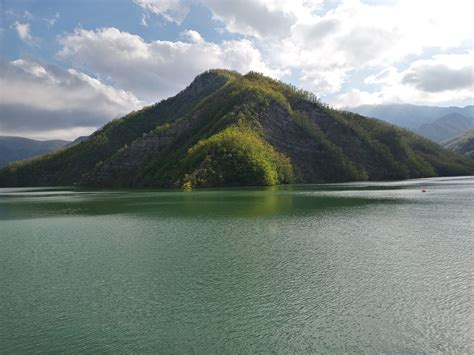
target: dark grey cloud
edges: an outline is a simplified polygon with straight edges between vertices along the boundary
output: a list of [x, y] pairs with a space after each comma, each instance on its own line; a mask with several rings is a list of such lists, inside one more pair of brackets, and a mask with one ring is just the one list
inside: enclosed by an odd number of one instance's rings
[[6, 104], [0, 103], [0, 133], [3, 131], [8, 132], [19, 131], [17, 132], [30, 131], [45, 131], [78, 127], [98, 127], [104, 125], [111, 118], [98, 113], [93, 113], [82, 110], [59, 110], [55, 111], [32, 107], [20, 104]]
[[451, 68], [444, 64], [433, 64], [419, 65], [406, 73], [402, 79], [402, 82], [413, 86], [420, 90], [427, 92], [439, 92], [451, 90], [456, 90], [470, 88], [474, 88], [474, 64], [460, 68]]
[[141, 102], [133, 95], [124, 91], [105, 85], [98, 80], [84, 74], [71, 69], [67, 70], [53, 65], [44, 64], [37, 61], [19, 59], [11, 62], [3, 62], [0, 66], [1, 73], [0, 80], [1, 91], [0, 96], [0, 134], [13, 133], [20, 135], [24, 132], [44, 132], [69, 128], [88, 127], [98, 127], [115, 117], [122, 115], [141, 106]]

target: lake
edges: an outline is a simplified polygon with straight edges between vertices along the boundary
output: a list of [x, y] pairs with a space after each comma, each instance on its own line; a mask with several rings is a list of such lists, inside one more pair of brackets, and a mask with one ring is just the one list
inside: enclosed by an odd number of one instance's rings
[[474, 353], [473, 333], [474, 239], [474, 177], [424, 179], [393, 182], [286, 186], [266, 188], [196, 190], [192, 192], [145, 190], [87, 190], [72, 188], [0, 188], [0, 353], [46, 352], [195, 353], [441, 353]]

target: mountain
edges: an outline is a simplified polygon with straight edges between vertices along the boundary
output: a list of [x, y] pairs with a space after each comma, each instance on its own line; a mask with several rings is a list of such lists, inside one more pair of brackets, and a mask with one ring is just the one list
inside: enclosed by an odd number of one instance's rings
[[399, 179], [434, 176], [474, 174], [474, 162], [442, 148], [436, 144], [415, 134], [382, 121], [332, 109], [319, 102], [314, 95], [253, 72], [244, 75], [224, 70], [210, 70], [200, 75], [185, 89], [177, 95], [113, 121], [91, 135], [87, 140], [73, 146], [36, 158], [14, 164], [0, 171], [0, 186], [65, 185], [139, 187], [145, 186], [166, 187], [269, 185], [292, 182], [303, 183]]
[[432, 123], [441, 117], [455, 113], [457, 113], [467, 117], [474, 117], [474, 106], [472, 105], [461, 108], [462, 107], [448, 107], [426, 106], [421, 106], [406, 104], [386, 104], [382, 105], [364, 105], [348, 109], [352, 112], [358, 113], [365, 116], [377, 118], [385, 120], [393, 124], [416, 131], [423, 125]]
[[464, 132], [474, 127], [474, 117], [467, 117], [461, 114], [457, 113], [452, 113], [441, 117], [431, 123], [424, 124], [419, 127], [416, 132], [421, 135], [434, 141], [438, 143], [460, 136]]
[[61, 140], [56, 140], [42, 141], [19, 137], [7, 136], [0, 136], [0, 167], [4, 166], [13, 161], [34, 157], [60, 148], [70, 143], [69, 141]]
[[463, 155], [469, 158], [474, 160], [474, 129], [471, 129], [460, 136], [445, 142], [443, 144], [444, 147], [455, 152]]
[[90, 137], [88, 136], [80, 136], [73, 141], [69, 143], [64, 147], [67, 147], [72, 146], [82, 142], [88, 139]]

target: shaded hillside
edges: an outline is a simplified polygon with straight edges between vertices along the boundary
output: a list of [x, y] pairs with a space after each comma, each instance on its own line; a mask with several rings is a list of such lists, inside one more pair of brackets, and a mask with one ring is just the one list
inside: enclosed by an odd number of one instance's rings
[[54, 140], [42, 141], [19, 137], [7, 136], [0, 136], [0, 167], [2, 167], [13, 161], [29, 158], [43, 154], [60, 148], [70, 143], [69, 141], [61, 140]]
[[23, 162], [9, 169], [0, 172], [0, 184], [12, 184], [22, 186], [70, 185], [76, 182], [85, 173], [93, 169], [96, 164], [110, 158], [119, 150], [159, 125], [179, 118], [196, 105], [208, 95], [224, 84], [232, 74], [232, 71], [198, 76], [190, 86], [174, 97], [164, 100], [159, 103], [131, 113], [121, 118], [112, 121], [94, 133], [85, 141], [57, 152], [43, 156], [39, 159]]
[[77, 138], [76, 139], [65, 146], [66, 147], [72, 146], [82, 142], [88, 139], [90, 137], [88, 136], [80, 136]]
[[381, 121], [346, 112], [337, 111], [324, 106], [311, 94], [253, 72], [243, 76], [237, 73], [223, 70], [211, 70], [197, 77], [190, 86], [176, 96], [107, 124], [84, 142], [46, 156], [17, 164], [0, 172], [0, 182], [3, 186], [20, 185], [68, 185], [77, 183], [88, 186], [211, 186], [266, 185], [291, 182], [336, 182], [341, 181], [399, 179], [432, 176], [474, 174], [474, 163], [414, 134]]
[[421, 125], [417, 132], [417, 133], [438, 143], [457, 137], [463, 133], [474, 127], [474, 117], [467, 117], [458, 113], [452, 113], [439, 118], [431, 123]]
[[445, 142], [443, 144], [444, 147], [455, 152], [463, 155], [469, 158], [474, 160], [474, 129], [471, 129], [460, 136]]
[[474, 106], [458, 107], [448, 107], [426, 106], [422, 106], [406, 104], [383, 104], [379, 105], [364, 105], [356, 107], [350, 109], [350, 111], [366, 116], [381, 119], [396, 125], [416, 131], [423, 125], [432, 123], [441, 117], [455, 113], [461, 114], [467, 117], [474, 117]]

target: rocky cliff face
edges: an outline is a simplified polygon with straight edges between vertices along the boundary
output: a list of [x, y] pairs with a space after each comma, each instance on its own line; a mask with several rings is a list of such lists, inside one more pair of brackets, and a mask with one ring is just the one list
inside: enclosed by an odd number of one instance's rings
[[[300, 172], [302, 181], [314, 182], [323, 181], [328, 181], [334, 167], [328, 156], [331, 146], [343, 147], [343, 152], [347, 154], [347, 160], [356, 160], [370, 170], [370, 159], [376, 157], [370, 157], [361, 140], [352, 130], [333, 119], [317, 105], [305, 103], [297, 106], [293, 114], [289, 114], [287, 110], [274, 103], [264, 113], [261, 120], [265, 138], [280, 151], [285, 152], [295, 166]], [[308, 132], [312, 128], [319, 132], [316, 137]]]
[[81, 179], [79, 184], [84, 185], [105, 186], [122, 185], [122, 182], [132, 175], [141, 166], [161, 153], [162, 150], [172, 141], [173, 137], [171, 134], [152, 134], [139, 140], [132, 142], [130, 146], [125, 146], [113, 157], [104, 162], [99, 162], [96, 166], [90, 173], [86, 173]]

